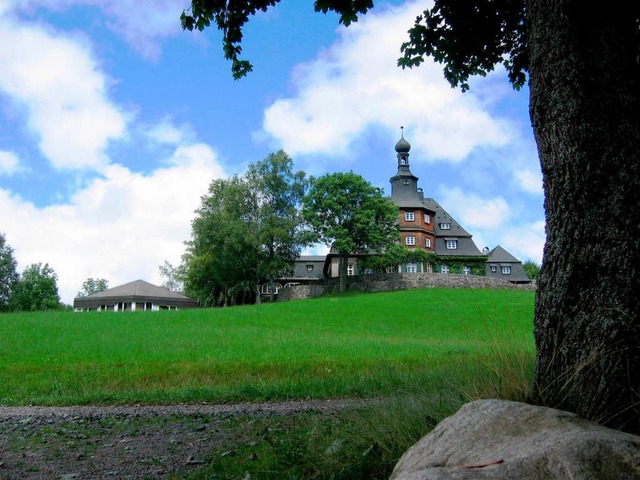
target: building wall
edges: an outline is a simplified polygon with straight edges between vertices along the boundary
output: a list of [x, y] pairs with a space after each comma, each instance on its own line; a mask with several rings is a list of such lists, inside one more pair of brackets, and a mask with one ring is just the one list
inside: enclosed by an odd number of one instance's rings
[[[409, 248], [418, 248], [435, 252], [434, 216], [433, 213], [417, 208], [401, 208], [398, 215], [400, 230], [400, 239], [401, 245], [405, 245]], [[407, 235], [415, 237], [415, 245], [407, 245], [406, 240]], [[414, 213], [414, 221], [406, 220], [405, 212]], [[430, 238], [430, 247], [426, 246], [426, 238]], [[428, 215], [429, 223], [425, 222], [425, 214]]]

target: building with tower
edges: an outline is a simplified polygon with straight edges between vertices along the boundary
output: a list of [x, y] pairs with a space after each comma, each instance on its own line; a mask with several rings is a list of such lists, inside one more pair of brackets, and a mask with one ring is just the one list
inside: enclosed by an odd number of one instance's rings
[[[397, 173], [390, 178], [391, 188], [391, 199], [399, 208], [398, 218], [400, 234], [399, 244], [406, 246], [409, 251], [420, 249], [430, 253], [428, 261], [416, 262], [408, 262], [389, 268], [388, 272], [409, 273], [438, 273], [487, 276], [516, 283], [530, 283], [519, 260], [501, 247], [480, 251], [473, 240], [472, 235], [433, 198], [425, 197], [423, 189], [418, 186], [418, 178], [410, 171], [410, 154], [411, 146], [402, 133], [400, 139], [395, 146], [397, 161]], [[327, 277], [338, 277], [338, 261], [337, 254], [330, 253], [327, 257], [324, 270]], [[360, 271], [359, 265], [362, 255], [353, 255], [348, 262], [348, 275], [372, 273], [365, 270]]]
[[398, 271], [419, 271], [484, 275], [487, 257], [478, 249], [469, 233], [439, 204], [432, 198], [425, 198], [423, 189], [418, 186], [418, 178], [410, 170], [410, 152], [411, 146], [402, 134], [395, 147], [397, 159], [397, 173], [390, 178], [391, 188], [391, 198], [399, 207], [400, 242], [409, 249], [422, 249], [434, 253], [434, 262], [424, 265], [398, 265]]

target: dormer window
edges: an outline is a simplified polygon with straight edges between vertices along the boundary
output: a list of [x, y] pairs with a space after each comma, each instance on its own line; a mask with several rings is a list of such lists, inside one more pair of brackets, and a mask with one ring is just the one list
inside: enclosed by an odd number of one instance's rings
[[308, 272], [309, 272], [313, 271], [314, 267], [314, 265], [307, 265], [306, 268]]
[[405, 212], [405, 221], [414, 221], [415, 219], [415, 217], [414, 212]]
[[440, 228], [443, 230], [447, 230], [451, 229], [451, 224], [449, 223], [440, 223]]
[[503, 275], [510, 275], [511, 273], [511, 266], [506, 265], [502, 265], [504, 266], [501, 266], [501, 271]]
[[452, 250], [457, 249], [457, 240], [446, 240], [446, 247], [448, 250]]

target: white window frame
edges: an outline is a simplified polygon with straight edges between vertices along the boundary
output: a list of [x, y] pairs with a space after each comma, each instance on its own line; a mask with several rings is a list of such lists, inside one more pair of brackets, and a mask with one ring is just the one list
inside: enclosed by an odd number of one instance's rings
[[441, 265], [440, 269], [440, 273], [448, 274], [449, 272], [449, 266], [447, 265]]
[[503, 265], [502, 267], [501, 265], [501, 273], [504, 275], [510, 275], [511, 273], [511, 266], [507, 265]]
[[446, 240], [446, 249], [449, 250], [456, 250], [457, 248], [457, 240]]
[[430, 214], [426, 214], [425, 212], [424, 217], [424, 221], [426, 224], [430, 224], [431, 222], [431, 218]]
[[493, 265], [489, 267], [491, 268], [490, 269], [491, 273], [497, 273], [497, 266]]
[[353, 263], [349, 263], [347, 266], [347, 276], [354, 276], [355, 274], [355, 264]]
[[405, 239], [405, 244], [408, 246], [415, 246], [416, 242], [416, 237], [414, 236], [406, 236]]
[[466, 275], [470, 275], [471, 273], [471, 267], [467, 265], [463, 266], [463, 274]]
[[410, 262], [406, 264], [406, 269], [407, 273], [417, 273], [417, 264], [413, 262]]
[[405, 212], [405, 221], [413, 221], [415, 220], [415, 216], [414, 212]]
[[451, 224], [449, 223], [441, 223], [440, 226], [441, 229], [444, 230], [450, 230], [451, 228]]
[[390, 266], [388, 267], [387, 268], [387, 273], [397, 273], [397, 266]]
[[425, 247], [427, 248], [431, 248], [431, 238], [427, 237], [425, 239]]
[[[261, 289], [261, 293], [266, 295], [267, 294], [271, 294], [271, 285], [268, 283], [266, 283], [262, 285]], [[277, 283], [273, 283], [274, 290], [274, 294], [278, 294], [281, 288], [282, 289], [283, 288], [281, 284]]]

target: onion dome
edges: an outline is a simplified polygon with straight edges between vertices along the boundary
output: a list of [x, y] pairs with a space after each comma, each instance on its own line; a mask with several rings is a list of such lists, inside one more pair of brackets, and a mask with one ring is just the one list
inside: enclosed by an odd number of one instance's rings
[[405, 127], [401, 127], [402, 131], [401, 138], [396, 144], [395, 147], [395, 151], [398, 153], [407, 153], [411, 150], [411, 146], [408, 141], [404, 139], [403, 132], [403, 128]]

